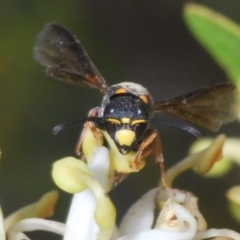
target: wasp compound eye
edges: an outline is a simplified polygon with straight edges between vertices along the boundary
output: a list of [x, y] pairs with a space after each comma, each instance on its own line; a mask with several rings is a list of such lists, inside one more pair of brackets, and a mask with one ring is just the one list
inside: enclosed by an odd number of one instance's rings
[[107, 120], [106, 122], [105, 120], [105, 128], [108, 133], [112, 139], [115, 139], [115, 135], [117, 130], [117, 123], [116, 123], [112, 121]]
[[134, 126], [134, 131], [136, 135], [136, 138], [140, 140], [144, 135], [148, 127], [148, 123], [144, 122], [146, 123], [139, 123], [135, 125]]

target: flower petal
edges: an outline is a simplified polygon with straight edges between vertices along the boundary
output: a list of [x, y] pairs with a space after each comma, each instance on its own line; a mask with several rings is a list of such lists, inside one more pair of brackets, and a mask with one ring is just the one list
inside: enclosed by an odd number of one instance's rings
[[30, 219], [26, 219], [19, 221], [12, 226], [9, 230], [7, 234], [8, 235], [8, 239], [18, 239], [22, 232], [26, 232], [40, 230], [52, 232], [58, 234], [63, 235], [65, 230], [65, 224], [63, 224], [59, 222], [42, 219], [36, 218], [28, 218]]
[[[76, 193], [85, 190], [85, 191], [74, 196], [73, 205], [71, 205], [66, 228], [67, 230], [64, 240], [69, 239], [79, 239], [78, 231], [80, 226], [72, 223], [75, 221], [79, 224], [79, 222], [83, 216], [83, 221], [89, 221], [90, 223], [85, 226], [84, 233], [86, 232], [87, 239], [89, 239], [89, 234], [91, 234], [91, 229], [94, 228], [94, 237], [98, 239], [110, 239], [114, 226], [116, 215], [115, 207], [114, 206], [106, 193], [112, 183], [111, 181], [109, 184], [109, 175], [110, 167], [108, 150], [104, 147], [99, 147], [93, 157], [91, 164], [91, 169], [89, 169], [87, 164], [82, 161], [70, 157], [58, 161], [54, 163], [52, 175], [56, 184], [65, 191], [72, 193]], [[95, 220], [99, 228], [99, 232], [94, 224]], [[85, 209], [78, 208], [81, 205], [85, 205]], [[102, 174], [97, 174], [99, 169]], [[98, 181], [93, 178], [94, 175]], [[101, 170], [98, 168], [104, 167]], [[93, 209], [94, 210], [94, 216], [93, 217]]]
[[137, 233], [141, 231], [145, 231], [151, 229], [152, 223], [153, 225], [154, 215], [154, 210], [156, 205], [157, 197], [159, 190], [160, 189], [156, 188], [151, 190], [145, 194], [134, 204], [131, 207], [127, 212], [122, 220], [119, 228], [120, 234], [121, 236], [129, 234]]
[[168, 190], [163, 188], [159, 188], [158, 199], [157, 199], [160, 204], [162, 204], [162, 202], [166, 202], [167, 200], [172, 198], [174, 201], [180, 204], [188, 210], [193, 216], [197, 221], [197, 229], [200, 230], [205, 230], [207, 227], [207, 225], [206, 221], [203, 216], [200, 212], [198, 208], [198, 198], [190, 192], [180, 190], [176, 189], [171, 189], [171, 191]]
[[240, 186], [235, 186], [231, 188], [226, 192], [226, 197], [227, 197], [229, 201], [228, 206], [230, 212], [234, 219], [239, 223], [240, 223]]
[[88, 178], [92, 176], [92, 175], [86, 163], [78, 159], [71, 157], [66, 157], [55, 162], [53, 165], [52, 175], [53, 179], [58, 187], [59, 187], [63, 190], [70, 193], [75, 193], [80, 192], [86, 189], [87, 187], [85, 182], [87, 177]]
[[94, 214], [96, 207], [96, 200], [92, 192], [88, 189], [86, 189], [86, 190], [76, 194], [74, 194], [71, 204], [66, 224], [66, 231], [64, 235], [64, 240], [80, 240], [78, 239], [84, 240], [95, 239], [97, 235], [99, 232], [99, 227], [98, 227], [94, 218]]
[[200, 212], [198, 206], [198, 198], [191, 193], [190, 192], [186, 192], [186, 197], [183, 203], [182, 204], [193, 216], [197, 221], [197, 229], [200, 230], [206, 230], [207, 228], [207, 223], [203, 216]]
[[240, 165], [240, 157], [239, 150], [240, 142], [240, 138], [227, 138], [226, 144], [224, 146], [223, 152], [226, 157], [231, 159], [231, 160], [239, 165]]
[[175, 240], [192, 240], [196, 233], [197, 227], [196, 221], [194, 217], [184, 207], [179, 204], [175, 203], [171, 198], [165, 204], [160, 216], [158, 220], [157, 227], [159, 228], [133, 234], [125, 235], [117, 240], [140, 240], [153, 239], [170, 240], [174, 239]]
[[187, 157], [175, 165], [166, 172], [166, 179], [167, 183], [171, 186], [172, 183], [177, 176], [184, 171], [189, 170], [187, 169], [191, 168], [195, 167], [196, 171], [200, 174], [206, 174], [211, 168], [215, 162], [219, 161], [222, 157], [222, 151], [223, 145], [225, 141], [225, 135], [221, 134], [212, 142], [212, 144], [205, 149], [201, 151], [191, 155]]
[[112, 233], [114, 226], [116, 216], [116, 212], [114, 207], [112, 203], [107, 195], [101, 187], [101, 186], [98, 182], [94, 181], [90, 185], [90, 179], [88, 182], [90, 188], [80, 193], [74, 195], [66, 225], [66, 232], [64, 236], [64, 240], [76, 240], [80, 239], [84, 240], [95, 239], [109, 239]]
[[18, 233], [8, 234], [8, 240], [30, 240], [25, 234], [21, 232], [16, 232]]
[[87, 179], [92, 178], [98, 181], [107, 192], [110, 190], [113, 184], [114, 176], [114, 172], [110, 165], [109, 155], [109, 151], [104, 147], [100, 147], [95, 149], [93, 155], [92, 153], [93, 158], [89, 161], [88, 165], [84, 162], [78, 159], [72, 157], [68, 157], [61, 159], [57, 161], [53, 164], [52, 176], [56, 184], [59, 187], [65, 191], [71, 193], [75, 193], [83, 191], [87, 188], [86, 183]]
[[92, 155], [92, 159], [88, 162], [88, 166], [90, 170], [92, 173], [94, 179], [98, 181], [106, 192], [109, 192], [113, 185], [114, 177], [114, 171], [111, 167], [109, 157], [109, 153], [108, 149], [104, 147], [94, 149]]
[[209, 230], [201, 232], [198, 232], [195, 237], [194, 240], [199, 240], [209, 238], [217, 237], [221, 237], [229, 239], [233, 239], [237, 240], [240, 239], [240, 234], [232, 230], [226, 229], [209, 229]]
[[116, 211], [114, 206], [109, 197], [106, 193], [105, 191], [97, 181], [92, 180], [91, 182], [90, 178], [87, 184], [89, 188], [93, 193], [96, 199], [97, 204], [96, 209], [94, 215], [96, 222], [98, 225], [100, 229], [100, 231], [97, 239], [99, 240], [103, 240], [108, 239], [111, 237], [115, 222], [116, 215]]
[[51, 192], [44, 194], [38, 202], [34, 203], [22, 208], [8, 216], [5, 220], [5, 227], [6, 231], [15, 223], [20, 220], [26, 218], [30, 218], [35, 217], [44, 218], [52, 216], [55, 205], [59, 195], [57, 191], [51, 191]]
[[0, 240], [5, 240], [6, 239], [5, 228], [4, 223], [4, 219], [1, 207], [0, 208]]
[[[227, 138], [224, 144], [223, 149], [223, 158], [219, 161], [215, 163], [211, 169], [205, 176], [208, 177], [220, 177], [228, 173], [231, 168], [233, 164], [231, 160], [235, 159], [234, 160], [238, 158], [240, 163], [240, 156], [238, 153], [238, 147], [240, 143], [240, 139], [232, 139]], [[191, 147], [190, 150], [191, 153], [195, 153], [200, 151], [208, 147], [213, 142], [213, 138], [203, 138], [194, 142]]]
[[226, 195], [229, 200], [234, 202], [240, 205], [240, 186], [235, 186], [231, 188], [227, 191]]
[[[175, 231], [184, 232], [190, 234], [192, 238], [195, 234], [197, 230], [197, 224], [196, 220], [192, 214], [183, 206], [177, 203], [172, 199], [170, 199], [165, 203], [164, 207], [161, 212], [156, 224], [155, 228], [156, 228], [169, 231]], [[186, 237], [187, 239], [187, 234]]]

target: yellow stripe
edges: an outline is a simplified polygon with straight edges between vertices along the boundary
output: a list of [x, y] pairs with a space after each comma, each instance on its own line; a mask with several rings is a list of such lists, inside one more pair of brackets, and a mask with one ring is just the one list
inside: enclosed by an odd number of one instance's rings
[[113, 118], [110, 118], [106, 119], [106, 121], [111, 122], [113, 122], [119, 125], [121, 124], [121, 121], [117, 119]]
[[133, 120], [131, 124], [131, 125], [135, 125], [141, 123], [146, 123], [146, 120], [142, 119], [136, 119], [138, 120]]

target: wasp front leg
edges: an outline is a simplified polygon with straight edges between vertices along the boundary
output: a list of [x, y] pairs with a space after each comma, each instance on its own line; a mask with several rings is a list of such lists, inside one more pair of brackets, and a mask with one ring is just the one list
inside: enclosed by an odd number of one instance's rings
[[[92, 141], [93, 142], [98, 143], [94, 145], [101, 146], [102, 144], [102, 135], [101, 133], [95, 125], [94, 122], [89, 121], [84, 124], [83, 129], [79, 138], [75, 151], [78, 156], [81, 156], [82, 152], [82, 150], [83, 140], [87, 144], [91, 143], [88, 147], [86, 145], [85, 149], [91, 147], [92, 147]], [[91, 109], [89, 112], [88, 117], [96, 117], [98, 113], [99, 108], [98, 107]], [[83, 151], [84, 156], [86, 157], [86, 155]], [[85, 152], [89, 152], [87, 151], [89, 150], [85, 151]]]
[[164, 161], [162, 153], [162, 148], [161, 143], [157, 130], [153, 129], [149, 129], [146, 133], [142, 142], [139, 147], [134, 160], [135, 167], [137, 168], [141, 159], [141, 156], [146, 157], [154, 150], [156, 161], [160, 165], [161, 177], [163, 184], [166, 188], [169, 188], [167, 183], [166, 180], [165, 172]]

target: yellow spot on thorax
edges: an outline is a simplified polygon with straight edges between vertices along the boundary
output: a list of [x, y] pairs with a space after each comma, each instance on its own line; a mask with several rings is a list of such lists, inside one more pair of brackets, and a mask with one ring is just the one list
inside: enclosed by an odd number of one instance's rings
[[120, 88], [116, 90], [114, 94], [122, 94], [127, 92], [126, 89], [122, 88]]
[[147, 97], [145, 96], [147, 95], [141, 95], [140, 98], [145, 104], [148, 104], [149, 102]]

